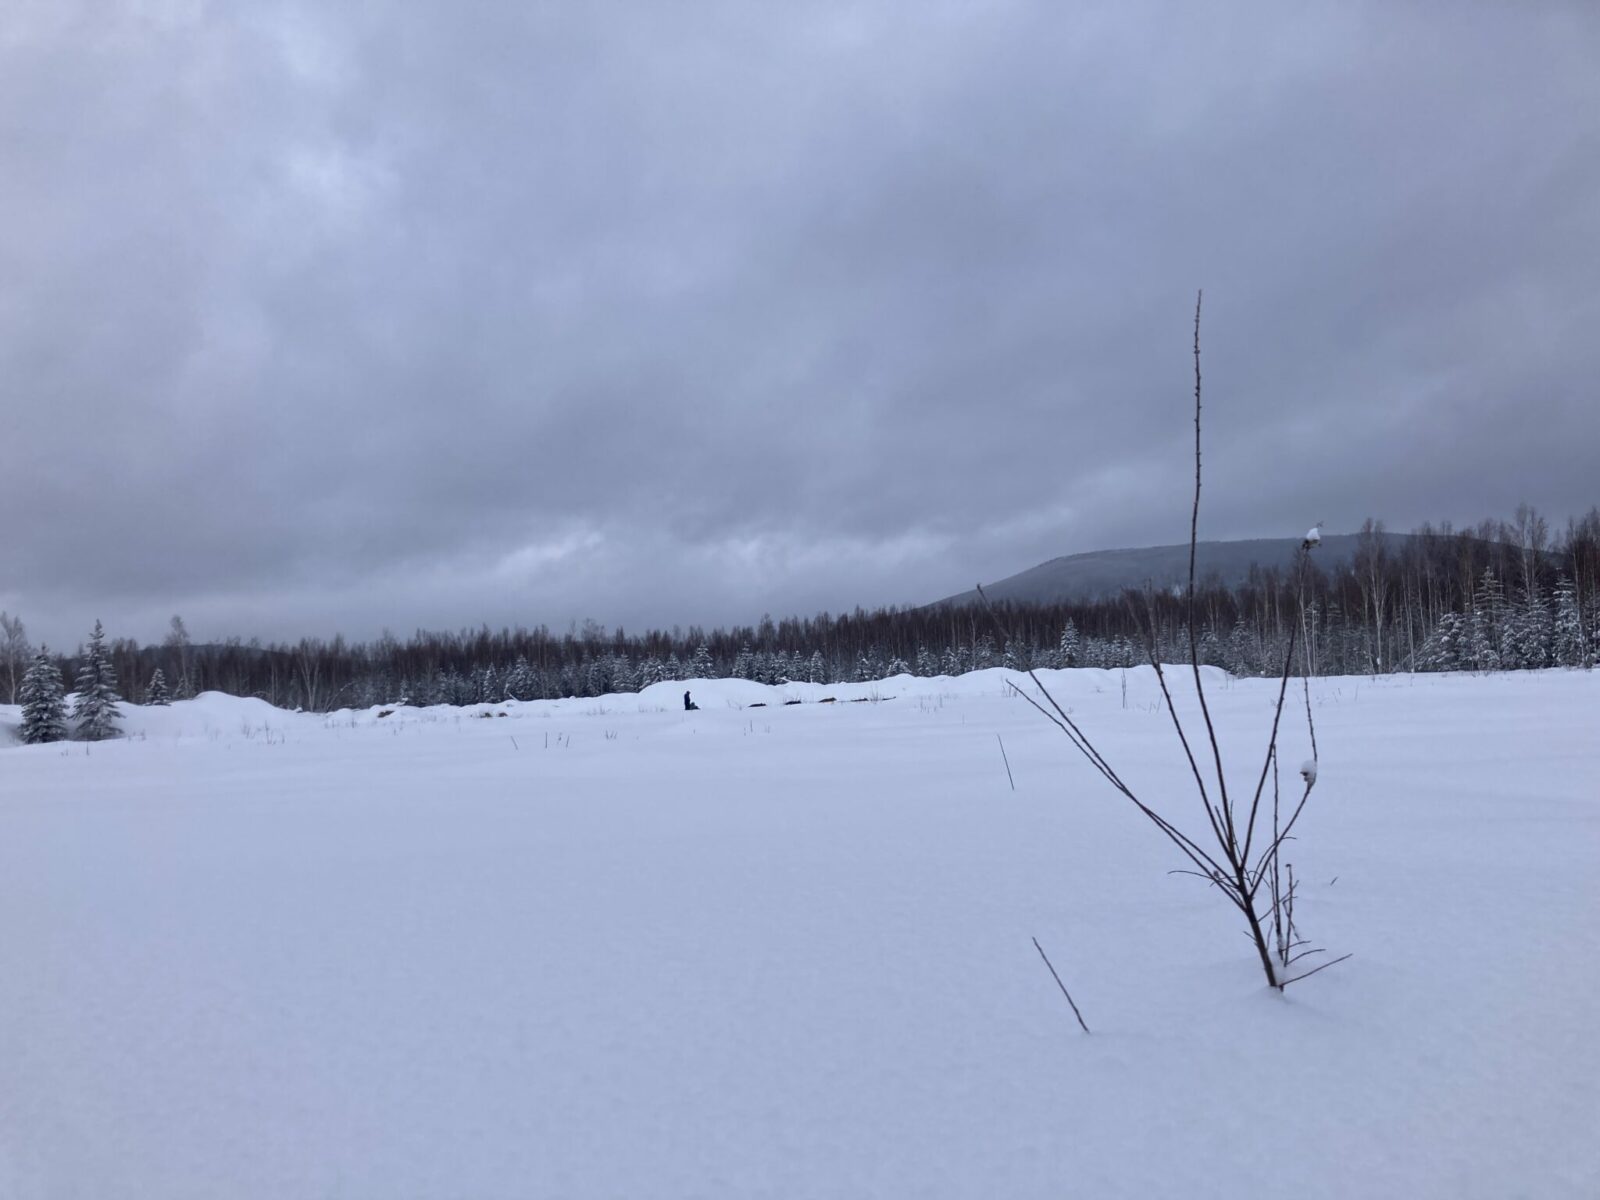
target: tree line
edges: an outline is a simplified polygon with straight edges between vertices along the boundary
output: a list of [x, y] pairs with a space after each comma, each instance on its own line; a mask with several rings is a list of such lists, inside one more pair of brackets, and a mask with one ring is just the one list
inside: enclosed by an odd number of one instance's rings
[[[32, 648], [20, 619], [0, 613], [0, 691], [16, 704], [24, 677], [41, 652], [62, 678], [77, 677], [99, 644], [106, 668], [136, 704], [183, 698], [208, 690], [259, 697], [281, 707], [319, 711], [384, 704], [466, 704], [634, 691], [659, 681], [736, 676], [763, 682], [872, 680], [900, 673], [952, 675], [986, 667], [1123, 667], [1146, 661], [1151, 646], [1168, 662], [1188, 659], [1182, 596], [1148, 589], [1092, 601], [974, 607], [894, 607], [773, 620], [723, 629], [608, 630], [591, 621], [556, 635], [546, 627], [417, 632], [403, 641], [388, 633], [370, 642], [305, 638], [294, 644], [229, 641], [196, 645], [178, 616], [159, 645], [142, 646], [132, 639], [96, 640], [67, 656]], [[1524, 505], [1513, 518], [1462, 529], [1425, 525], [1403, 539], [1388, 538], [1381, 522], [1367, 520], [1350, 560], [1310, 566], [1303, 580], [1275, 568], [1257, 569], [1234, 587], [1212, 577], [1197, 587], [1201, 660], [1239, 675], [1271, 674], [1280, 669], [1292, 622], [1301, 624], [1297, 669], [1318, 674], [1588, 667], [1600, 656], [1600, 508], [1553, 533], [1539, 513]]]

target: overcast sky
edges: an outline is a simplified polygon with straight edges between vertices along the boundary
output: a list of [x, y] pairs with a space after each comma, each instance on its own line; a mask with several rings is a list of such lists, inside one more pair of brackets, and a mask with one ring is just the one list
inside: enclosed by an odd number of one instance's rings
[[1558, 523], [1600, 501], [1600, 5], [1521, 4], [751, 3], [400, 3], [6, 0], [0, 18], [0, 603], [52, 643], [76, 644], [98, 615], [113, 635], [155, 640], [178, 612], [199, 640], [511, 624], [709, 624], [941, 597], [1065, 553], [1186, 538], [1193, 295], [1203, 286], [1208, 455], [1202, 537], [1297, 535], [1318, 518], [1344, 532], [1370, 514], [1401, 530], [1425, 519], [1475, 521], [1531, 501]]

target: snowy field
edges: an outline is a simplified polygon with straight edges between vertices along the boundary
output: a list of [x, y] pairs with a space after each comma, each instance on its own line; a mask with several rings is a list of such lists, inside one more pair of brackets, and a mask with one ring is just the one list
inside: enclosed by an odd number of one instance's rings
[[[458, 709], [299, 715], [214, 693], [164, 710], [126, 708], [127, 740], [99, 745], [14, 746], [18, 709], [0, 711], [0, 1198], [989, 1197], [1600, 1198], [1600, 672], [1318, 680], [1313, 687], [1323, 774], [1290, 859], [1303, 883], [1300, 924], [1318, 944], [1355, 957], [1279, 995], [1266, 990], [1239, 923], [1147, 825], [992, 671], [959, 678], [774, 689], [733, 681], [659, 685], [642, 695]], [[1149, 673], [1046, 673], [1125, 778], [1194, 827], [1195, 801]], [[1238, 780], [1259, 768], [1273, 685], [1219, 678], [1212, 700]], [[1082, 1034], [1029, 939], [1048, 950], [1094, 1033]], [[1307, 755], [1303, 722], [1286, 722], [1285, 761]]]

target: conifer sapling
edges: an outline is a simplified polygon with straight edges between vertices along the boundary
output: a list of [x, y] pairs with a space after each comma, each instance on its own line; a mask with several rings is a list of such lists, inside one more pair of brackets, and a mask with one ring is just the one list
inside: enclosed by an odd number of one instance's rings
[[65, 740], [68, 730], [61, 675], [42, 646], [24, 677], [18, 695], [22, 705], [21, 740], [29, 745]]
[[86, 654], [75, 681], [76, 695], [73, 716], [78, 723], [78, 733], [84, 740], [95, 741], [117, 736], [120, 716], [115, 674], [104, 644], [102, 623], [97, 620]]

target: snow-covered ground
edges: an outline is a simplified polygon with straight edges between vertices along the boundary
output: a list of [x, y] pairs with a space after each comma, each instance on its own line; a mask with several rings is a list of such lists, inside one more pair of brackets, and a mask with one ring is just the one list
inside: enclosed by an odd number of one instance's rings
[[[1355, 958], [1277, 995], [1266, 990], [1239, 924], [1163, 842], [994, 671], [958, 678], [774, 689], [728, 681], [657, 686], [639, 697], [302, 716], [214, 693], [164, 710], [126, 709], [127, 739], [98, 745], [11, 746], [16, 708], [0, 714], [0, 1197], [779, 1197], [1588, 1198], [1600, 1188], [1600, 673], [1322, 680], [1313, 684], [1322, 778], [1290, 857], [1304, 886], [1298, 916], [1316, 943]], [[1183, 762], [1146, 670], [1048, 675], [1129, 782], [1195, 826]], [[1238, 780], [1252, 776], [1270, 717], [1271, 683], [1219, 679], [1212, 698]], [[1039, 937], [1094, 1030], [1083, 1036], [1029, 939]], [[1287, 723], [1285, 762], [1307, 756], [1303, 722]]]

